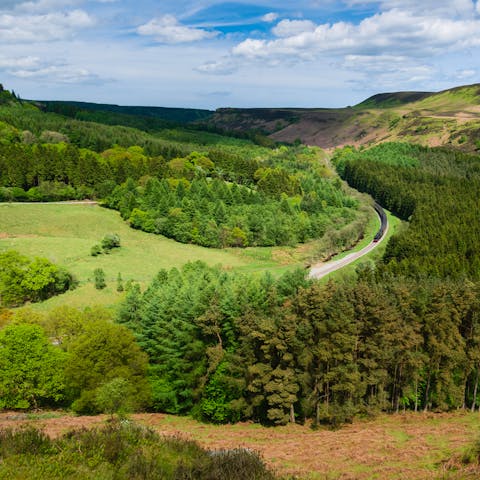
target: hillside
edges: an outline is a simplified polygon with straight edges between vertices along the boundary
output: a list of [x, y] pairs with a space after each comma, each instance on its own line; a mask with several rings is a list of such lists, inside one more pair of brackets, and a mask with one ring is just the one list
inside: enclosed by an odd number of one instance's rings
[[32, 103], [44, 112], [56, 113], [77, 120], [95, 122], [107, 125], [120, 125], [139, 129], [148, 132], [157, 132], [163, 129], [187, 125], [197, 121], [202, 122], [206, 121], [214, 112], [207, 110], [179, 108], [149, 107], [145, 106], [123, 106], [71, 101], [33, 101]]
[[269, 135], [273, 140], [293, 143], [299, 140], [303, 143], [329, 149], [349, 144], [359, 146], [399, 140], [431, 146], [448, 145], [471, 151], [479, 148], [480, 136], [480, 83], [451, 89], [436, 93], [420, 92], [408, 92], [388, 93], [375, 95], [355, 106], [337, 109], [219, 109], [208, 123], [219, 128], [238, 131], [257, 130]]

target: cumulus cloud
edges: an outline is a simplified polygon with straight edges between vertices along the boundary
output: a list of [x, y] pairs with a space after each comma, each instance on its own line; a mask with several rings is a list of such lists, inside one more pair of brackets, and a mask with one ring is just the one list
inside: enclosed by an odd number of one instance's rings
[[428, 56], [436, 53], [480, 46], [480, 20], [475, 19], [455, 20], [444, 18], [414, 15], [406, 11], [394, 9], [365, 19], [357, 25], [352, 23], [343, 22], [315, 25], [307, 21], [281, 21], [273, 31], [279, 38], [269, 40], [247, 39], [233, 48], [233, 55], [252, 59], [262, 59], [276, 57], [289, 57], [306, 58], [321, 54], [338, 55], [354, 54], [359, 55], [385, 54], [396, 55]]
[[261, 18], [263, 22], [271, 23], [277, 20], [279, 16], [278, 13], [272, 12], [266, 14]]
[[94, 25], [94, 19], [88, 14], [81, 10], [72, 10], [74, 11], [63, 13], [50, 13], [38, 15], [20, 15], [0, 14], [0, 41], [11, 43], [44, 42], [64, 39], [70, 37], [75, 31], [90, 27]]
[[307, 32], [313, 32], [317, 26], [311, 21], [307, 20], [292, 20], [286, 19], [278, 23], [272, 30], [272, 32], [275, 36], [284, 38], [289, 37]]
[[179, 23], [176, 17], [169, 15], [165, 15], [162, 17], [153, 19], [147, 23], [137, 28], [137, 33], [144, 36], [152, 36], [158, 43], [174, 44], [189, 43], [212, 38], [218, 35], [219, 32], [206, 30], [187, 26]]

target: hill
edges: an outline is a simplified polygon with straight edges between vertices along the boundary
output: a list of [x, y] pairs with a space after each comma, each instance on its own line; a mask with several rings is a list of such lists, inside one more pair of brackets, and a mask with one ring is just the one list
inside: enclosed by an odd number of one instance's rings
[[112, 125], [121, 125], [136, 128], [147, 131], [155, 131], [164, 128], [190, 124], [197, 121], [205, 122], [213, 113], [211, 110], [179, 108], [152, 107], [146, 106], [121, 106], [117, 105], [70, 101], [34, 101], [33, 103], [45, 112], [51, 112], [59, 114], [79, 120], [90, 121]]
[[297, 141], [329, 149], [349, 144], [358, 146], [363, 145], [372, 145], [387, 141], [401, 140], [430, 146], [449, 145], [468, 151], [473, 151], [480, 148], [480, 84], [454, 88], [436, 93], [422, 92], [409, 92], [387, 93], [375, 95], [355, 106], [337, 109], [220, 109], [207, 121], [210, 125], [228, 130], [240, 131], [255, 130], [268, 135], [276, 141], [293, 143]]

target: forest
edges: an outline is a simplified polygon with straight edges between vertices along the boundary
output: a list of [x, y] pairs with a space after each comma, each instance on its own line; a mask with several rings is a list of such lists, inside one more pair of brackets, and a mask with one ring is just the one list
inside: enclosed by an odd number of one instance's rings
[[357, 282], [348, 285], [331, 282], [325, 285], [305, 280], [304, 271], [298, 270], [276, 280], [267, 274], [255, 277], [232, 273], [197, 262], [185, 265], [182, 270], [162, 271], [143, 294], [138, 285], [129, 285], [126, 297], [112, 323], [111, 312], [91, 308], [83, 312], [67, 307], [56, 308], [45, 314], [19, 310], [0, 333], [0, 364], [3, 374], [0, 382], [3, 408], [68, 407], [79, 413], [96, 413], [109, 410], [108, 398], [121, 398], [116, 408], [131, 412], [139, 409], [189, 415], [207, 422], [225, 423], [248, 420], [272, 426], [312, 419], [313, 424], [338, 426], [358, 415], [371, 416], [381, 412], [418, 411], [446, 411], [467, 408], [473, 410], [479, 408], [478, 385], [480, 370], [480, 318], [479, 285], [471, 282], [433, 279], [419, 283], [412, 279], [391, 276], [378, 279], [370, 268], [361, 269]]
[[[301, 146], [268, 148], [258, 146], [249, 141], [222, 137], [208, 132], [165, 129], [154, 135], [138, 130], [79, 121], [41, 112], [30, 105], [0, 106], [0, 129], [2, 136], [0, 143], [0, 201], [58, 201], [75, 199], [98, 198], [106, 206], [120, 211], [122, 217], [134, 228], [163, 235], [181, 242], [217, 248], [255, 246], [294, 245], [323, 237], [328, 232], [336, 231], [353, 222], [358, 216], [358, 201], [349, 196], [325, 164], [318, 149]], [[339, 249], [356, 242], [363, 235], [360, 225], [352, 235], [339, 239]]]
[[336, 153], [333, 160], [341, 176], [353, 187], [370, 194], [383, 206], [410, 223], [408, 228], [393, 238], [389, 243], [379, 271], [420, 278], [425, 277], [480, 279], [480, 225], [478, 221], [478, 212], [480, 208], [480, 156], [443, 148], [431, 148], [396, 143], [380, 145], [364, 152], [347, 148]]
[[[368, 149], [348, 147], [335, 151], [332, 160], [341, 178], [402, 218], [406, 224], [389, 242], [379, 263], [359, 264], [355, 277], [343, 282], [322, 283], [307, 279], [304, 268], [275, 277], [268, 273], [243, 274], [198, 262], [187, 263], [180, 269], [161, 270], [147, 287], [129, 282], [122, 302], [113, 309], [61, 307], [44, 312], [26, 309], [0, 311], [0, 407], [5, 409], [66, 408], [81, 414], [118, 411], [150, 411], [189, 415], [206, 422], [225, 423], [249, 420], [270, 426], [295, 422], [336, 427], [359, 416], [372, 416], [381, 412], [479, 410], [480, 346], [480, 306], [479, 157], [447, 149], [390, 142]], [[277, 145], [271, 148], [198, 130], [164, 129], [154, 134], [121, 126], [100, 125], [42, 112], [31, 105], [9, 104], [0, 106], [0, 193], [3, 201], [45, 201], [90, 197], [102, 199], [106, 207], [116, 209], [133, 228], [208, 247], [295, 245], [355, 223], [360, 207], [315, 147]], [[11, 275], [32, 270], [63, 276], [54, 266], [6, 252], [1, 261], [12, 263], [11, 274], [0, 277], [7, 290]], [[353, 237], [339, 241], [338, 249], [356, 242], [363, 232], [360, 226]], [[20, 292], [12, 306], [35, 299], [32, 292]], [[40, 289], [40, 283], [33, 285], [40, 300], [53, 291]]]

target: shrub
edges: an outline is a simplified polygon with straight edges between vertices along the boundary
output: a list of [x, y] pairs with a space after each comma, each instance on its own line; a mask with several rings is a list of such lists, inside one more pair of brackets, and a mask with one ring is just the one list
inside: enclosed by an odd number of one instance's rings
[[102, 248], [100, 244], [96, 244], [91, 247], [91, 251], [90, 252], [91, 256], [97, 256], [103, 253], [103, 252]]
[[31, 426], [27, 426], [15, 430], [10, 428], [4, 430], [0, 430], [0, 457], [5, 457], [9, 455], [23, 455], [21, 454], [35, 455], [49, 453], [53, 447], [52, 442], [48, 436], [43, 432]]
[[51, 440], [42, 432], [31, 427], [19, 430], [0, 430], [0, 455], [2, 459], [2, 478], [50, 478], [54, 479], [67, 478], [113, 478], [117, 480], [133, 480], [137, 479], [150, 480], [162, 479], [169, 480], [191, 479], [200, 480], [242, 480], [247, 479], [272, 480], [276, 478], [265, 466], [257, 454], [244, 449], [240, 449], [209, 452], [200, 447], [196, 442], [175, 437], [161, 437], [151, 429], [126, 421], [113, 421], [103, 427], [91, 429], [84, 428], [69, 432], [57, 439]]
[[105, 277], [105, 273], [102, 268], [98, 268], [94, 270], [94, 278], [95, 288], [99, 290], [104, 289], [106, 286]]
[[120, 238], [118, 234], [108, 234], [106, 235], [105, 235], [101, 242], [101, 245], [104, 251], [107, 252], [114, 248], [119, 248], [120, 246]]
[[124, 291], [123, 280], [121, 274], [122, 273], [118, 273], [117, 280], [117, 292], [122, 292]]

